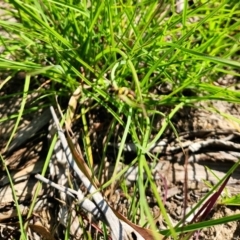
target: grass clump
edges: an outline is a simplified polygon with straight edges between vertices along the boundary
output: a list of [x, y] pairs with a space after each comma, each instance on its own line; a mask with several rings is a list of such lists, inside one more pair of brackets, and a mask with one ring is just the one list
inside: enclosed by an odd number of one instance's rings
[[[184, 4], [182, 12], [177, 13], [174, 1], [101, 1], [65, 1], [43, 0], [39, 1], [27, 0], [6, 1], [5, 14], [17, 20], [10, 22], [8, 17], [0, 21], [1, 31], [1, 44], [4, 48], [0, 57], [0, 68], [2, 73], [8, 72], [9, 76], [0, 82], [1, 89], [7, 84], [15, 84], [13, 76], [20, 72], [26, 74], [23, 94], [30, 94], [35, 91], [42, 91], [37, 100], [44, 100], [44, 105], [36, 105], [28, 109], [23, 98], [19, 115], [12, 115], [0, 120], [4, 122], [11, 118], [17, 120], [12, 137], [17, 130], [21, 116], [30, 111], [37, 112], [42, 108], [59, 105], [66, 112], [68, 100], [80, 85], [80, 96], [74, 118], [81, 119], [83, 127], [82, 136], [85, 156], [90, 167], [97, 163], [101, 165], [108, 154], [109, 144], [114, 140], [121, 144], [113, 161], [116, 165], [123, 160], [124, 144], [128, 141], [134, 142], [138, 148], [136, 157], [129, 166], [137, 163], [139, 167], [138, 178], [135, 190], [140, 200], [138, 208], [133, 215], [128, 213], [130, 220], [142, 226], [147, 223], [154, 229], [154, 220], [146, 200], [146, 183], [143, 172], [145, 172], [154, 195], [174, 238], [178, 238], [166, 212], [161, 198], [153, 181], [148, 162], [150, 157], [154, 162], [157, 158], [150, 155], [149, 148], [160, 140], [167, 129], [171, 129], [178, 138], [178, 130], [171, 120], [183, 107], [193, 107], [202, 101], [218, 100], [239, 104], [239, 92], [231, 89], [231, 84], [224, 87], [214, 84], [218, 79], [226, 74], [239, 77], [239, 25], [240, 3], [236, 1], [198, 1], [191, 5]], [[103, 113], [108, 124], [108, 129], [104, 142], [102, 153], [97, 156], [93, 154], [93, 140], [90, 136], [91, 126], [87, 114], [92, 111]], [[115, 168], [112, 180], [104, 185], [109, 185], [119, 177]], [[117, 140], [114, 131], [119, 125], [121, 130]], [[160, 127], [153, 126], [155, 118], [162, 123]], [[235, 122], [239, 123], [239, 119], [233, 118]], [[215, 111], [209, 106], [208, 111]], [[3, 100], [7, 96], [0, 96]], [[44, 88], [45, 83], [49, 88]], [[135, 218], [138, 211], [139, 217]], [[100, 119], [104, 119], [103, 114]]]

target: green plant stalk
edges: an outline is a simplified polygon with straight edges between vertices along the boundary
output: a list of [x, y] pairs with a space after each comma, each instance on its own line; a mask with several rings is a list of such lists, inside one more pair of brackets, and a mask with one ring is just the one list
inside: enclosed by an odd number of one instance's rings
[[[211, 220], [206, 221], [192, 224], [187, 226], [181, 227], [174, 228], [177, 233], [185, 233], [189, 232], [194, 231], [205, 228], [222, 224], [226, 224], [226, 223], [234, 221], [238, 221], [240, 217], [240, 214], [236, 214], [234, 215], [225, 217], [217, 219]], [[169, 230], [161, 230], [163, 231], [159, 231], [166, 236], [167, 236], [167, 233], [169, 233]]]
[[32, 77], [28, 74], [27, 73], [25, 80], [24, 88], [23, 91], [23, 95], [21, 104], [18, 116], [10, 137], [8, 141], [4, 150], [4, 152], [7, 151], [8, 148], [15, 134], [20, 122], [21, 118], [23, 114], [24, 108], [26, 103], [27, 97], [28, 96], [27, 93], [29, 89], [30, 83], [30, 77]]
[[184, 105], [184, 103], [182, 102], [175, 106], [175, 107], [171, 112], [169, 115], [169, 116], [166, 117], [166, 122], [165, 120], [162, 126], [162, 127], [158, 133], [153, 139], [149, 144], [148, 142], [147, 149], [148, 149], [152, 147], [158, 140], [162, 135], [166, 129], [169, 123], [173, 128], [174, 129], [175, 129], [173, 125], [171, 123], [171, 119]]
[[18, 202], [18, 201], [15, 189], [14, 184], [12, 180], [11, 175], [8, 170], [7, 165], [6, 165], [4, 160], [2, 154], [0, 154], [0, 157], [4, 168], [7, 174], [12, 191], [13, 197], [17, 212], [20, 228], [21, 232], [21, 236], [20, 239], [26, 240], [28, 239], [26, 233], [24, 229], [22, 215]]
[[133, 112], [132, 108], [129, 108], [129, 112], [127, 116], [127, 120], [123, 135], [121, 140], [117, 156], [114, 170], [112, 176], [111, 183], [112, 181], [112, 187], [113, 189], [113, 184], [116, 180], [117, 174], [117, 170], [123, 151], [124, 147], [129, 130], [132, 120], [132, 116]]
[[102, 174], [103, 174], [105, 158], [106, 158], [107, 154], [108, 142], [109, 144], [110, 139], [114, 132], [117, 122], [116, 118], [115, 117], [112, 121], [111, 125], [107, 133], [107, 135], [104, 146], [103, 147], [103, 153], [100, 164], [99, 169], [98, 175], [98, 179], [101, 179]]
[[[55, 134], [54, 138], [53, 138], [50, 146], [48, 152], [46, 159], [44, 163], [44, 164], [41, 175], [44, 177], [47, 171], [48, 166], [52, 156], [57, 139], [57, 135]], [[27, 219], [30, 218], [33, 212], [34, 207], [39, 193], [42, 187], [42, 183], [40, 182], [38, 182], [35, 193], [32, 199], [31, 204], [29, 208], [29, 213], [28, 211]], [[27, 222], [24, 227], [26, 231], [28, 225]], [[63, 121], [63, 119], [61, 123], [62, 125]]]
[[81, 109], [81, 114], [82, 112], [81, 116], [83, 124], [84, 135], [85, 149], [87, 149], [86, 154], [88, 162], [92, 169], [93, 165], [93, 157], [92, 153], [91, 142], [89, 134], [88, 126], [85, 113], [86, 113], [86, 110], [84, 106], [82, 106]]

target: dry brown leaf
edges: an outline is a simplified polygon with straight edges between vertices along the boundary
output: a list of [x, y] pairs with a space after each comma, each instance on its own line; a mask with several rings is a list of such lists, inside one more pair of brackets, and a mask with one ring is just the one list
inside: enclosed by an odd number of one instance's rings
[[55, 240], [55, 239], [49, 231], [48, 229], [43, 226], [40, 222], [36, 222], [38, 223], [32, 224], [27, 225], [35, 232], [37, 233], [45, 239], [48, 240]]
[[94, 176], [92, 172], [89, 168], [86, 163], [78, 153], [76, 150], [74, 145], [71, 139], [67, 125], [66, 126], [67, 140], [69, 148], [70, 148], [72, 155], [73, 155], [76, 162], [79, 168], [89, 180], [93, 185], [96, 188], [100, 186], [98, 179]]
[[164, 236], [158, 233], [156, 233], [149, 229], [141, 227], [135, 224], [134, 224], [130, 221], [117, 211], [113, 209], [112, 209], [115, 215], [121, 220], [126, 223], [139, 233], [145, 240], [160, 240], [164, 238]]
[[82, 89], [82, 88], [80, 85], [74, 92], [71, 97], [68, 104], [66, 119], [66, 123], [70, 126], [71, 126], [77, 106], [78, 101], [81, 95]]

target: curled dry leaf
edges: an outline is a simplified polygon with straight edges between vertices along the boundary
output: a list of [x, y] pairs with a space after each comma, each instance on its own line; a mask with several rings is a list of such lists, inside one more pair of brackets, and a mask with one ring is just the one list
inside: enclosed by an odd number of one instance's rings
[[117, 211], [113, 209], [113, 211], [120, 220], [130, 226], [137, 232], [146, 240], [156, 240], [156, 239], [160, 240], [164, 238], [164, 236], [156, 232], [153, 232], [152, 230], [138, 226], [139, 225], [134, 224], [130, 221]]
[[70, 136], [68, 128], [66, 132], [67, 134], [67, 141], [72, 154], [73, 155], [78, 167], [80, 168], [80, 169], [85, 175], [93, 185], [95, 187], [99, 187], [100, 185], [97, 179], [93, 174], [92, 172], [88, 167], [86, 163], [78, 153], [76, 149], [75, 148]]
[[74, 116], [78, 101], [79, 97], [80, 98], [82, 90], [82, 88], [80, 85], [73, 93], [69, 101], [67, 110], [66, 123], [69, 126], [71, 126], [72, 121]]
[[42, 237], [47, 240], [55, 240], [55, 239], [51, 233], [50, 233], [48, 229], [43, 226], [40, 222], [36, 222], [35, 224], [30, 224], [28, 225], [30, 229], [31, 229]]

